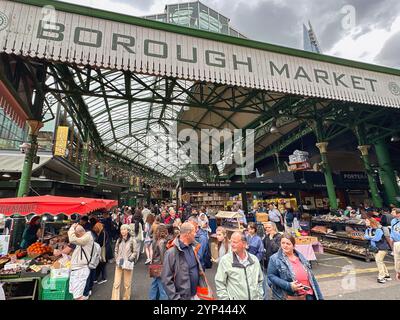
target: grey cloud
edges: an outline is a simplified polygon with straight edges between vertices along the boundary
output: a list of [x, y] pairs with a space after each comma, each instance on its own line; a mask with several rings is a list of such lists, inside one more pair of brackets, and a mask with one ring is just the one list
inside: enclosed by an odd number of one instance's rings
[[154, 2], [154, 0], [113, 0], [116, 2], [130, 5], [136, 9], [143, 10], [143, 11], [146, 10], [150, 9]]
[[400, 54], [399, 56], [400, 48], [400, 32], [395, 33], [390, 39], [387, 40], [384, 46], [381, 51], [375, 59], [376, 62], [384, 65], [393, 67], [400, 68]]
[[264, 0], [253, 6], [247, 4], [245, 0], [235, 1], [217, 1], [209, 0], [204, 3], [215, 8], [219, 11], [230, 18], [233, 26], [250, 38], [291, 47], [302, 48], [302, 24], [311, 21], [323, 51], [327, 52], [349, 32], [342, 27], [342, 20], [345, 16], [340, 10], [346, 5], [354, 6], [356, 14], [356, 26], [360, 31], [354, 35], [354, 40], [375, 28], [383, 28], [388, 29], [394, 20], [398, 17], [400, 10], [400, 0], [328, 0], [324, 1], [318, 0], [283, 0], [278, 2], [271, 0]]

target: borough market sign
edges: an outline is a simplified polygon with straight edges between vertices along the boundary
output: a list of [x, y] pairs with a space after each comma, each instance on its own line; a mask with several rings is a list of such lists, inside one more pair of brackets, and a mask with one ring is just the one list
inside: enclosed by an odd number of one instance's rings
[[[131, 70], [138, 73], [173, 76], [182, 79], [207, 81], [309, 96], [395, 107], [400, 107], [400, 77], [394, 73], [377, 72], [368, 68], [351, 67], [351, 62], [337, 64], [299, 56], [259, 49], [263, 44], [243, 39], [243, 44], [235, 44], [233, 38], [225, 37], [225, 41], [214, 41], [211, 33], [197, 31], [198, 37], [183, 27], [181, 33], [169, 31], [170, 27], [157, 25], [158, 29], [112, 20], [58, 10], [50, 18], [43, 14], [43, 8], [36, 6], [40, 1], [34, 0], [35, 6], [24, 3], [29, 1], [10, 1], [0, 0], [0, 50], [9, 53], [71, 63], [86, 64], [103, 68]], [[209, 35], [210, 39], [205, 39], [204, 34]], [[67, 5], [76, 9], [80, 7]], [[126, 20], [126, 16], [118, 15]], [[151, 22], [145, 21], [149, 26]]]

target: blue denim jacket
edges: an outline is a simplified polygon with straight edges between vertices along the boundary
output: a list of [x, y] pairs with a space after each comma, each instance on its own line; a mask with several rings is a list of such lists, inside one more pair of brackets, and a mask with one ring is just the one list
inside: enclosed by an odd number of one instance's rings
[[[272, 288], [273, 297], [278, 300], [284, 300], [286, 295], [295, 295], [295, 293], [292, 289], [290, 283], [294, 281], [295, 275], [291, 264], [280, 248], [279, 251], [270, 257], [267, 274], [269, 286]], [[300, 253], [296, 250], [294, 250], [295, 255], [298, 257], [305, 268], [308, 274], [309, 278], [316, 300], [323, 300], [323, 296], [320, 289], [318, 284], [311, 270], [311, 266], [305, 257]]]

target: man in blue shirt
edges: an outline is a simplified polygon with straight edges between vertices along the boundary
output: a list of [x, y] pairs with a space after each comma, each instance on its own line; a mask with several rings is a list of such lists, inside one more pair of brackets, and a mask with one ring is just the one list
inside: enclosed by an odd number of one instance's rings
[[390, 237], [393, 242], [393, 253], [395, 261], [395, 263], [396, 279], [400, 281], [400, 208], [393, 208], [392, 213], [394, 217], [394, 218], [391, 222], [391, 232]]
[[276, 208], [274, 204], [270, 203], [269, 206], [268, 216], [269, 220], [270, 221], [274, 222], [276, 224], [278, 231], [283, 231], [284, 229], [282, 221], [282, 216], [278, 209]]

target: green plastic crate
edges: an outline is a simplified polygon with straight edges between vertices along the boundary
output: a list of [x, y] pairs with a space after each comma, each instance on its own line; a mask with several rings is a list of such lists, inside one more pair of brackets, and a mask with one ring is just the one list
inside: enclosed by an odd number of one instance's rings
[[69, 278], [52, 278], [48, 275], [42, 279], [41, 284], [41, 300], [73, 300], [73, 296], [69, 292]]
[[47, 276], [43, 278], [41, 282], [42, 290], [61, 291], [68, 291], [69, 289], [69, 278], [51, 278], [48, 274]]
[[42, 293], [41, 300], [73, 300], [73, 296], [67, 291], [53, 291], [43, 290]]

